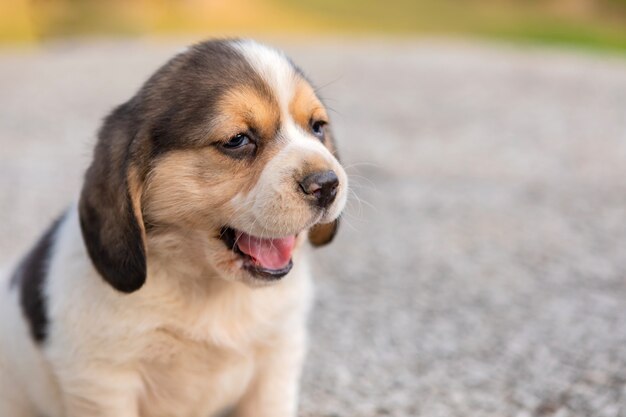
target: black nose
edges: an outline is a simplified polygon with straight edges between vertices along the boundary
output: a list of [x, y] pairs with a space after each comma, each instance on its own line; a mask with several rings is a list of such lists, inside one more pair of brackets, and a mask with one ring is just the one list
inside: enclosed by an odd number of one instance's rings
[[338, 177], [334, 171], [330, 170], [326, 171], [318, 172], [306, 176], [300, 183], [300, 186], [303, 192], [307, 195], [313, 196], [315, 204], [322, 208], [326, 208], [332, 204], [336, 196], [339, 183]]

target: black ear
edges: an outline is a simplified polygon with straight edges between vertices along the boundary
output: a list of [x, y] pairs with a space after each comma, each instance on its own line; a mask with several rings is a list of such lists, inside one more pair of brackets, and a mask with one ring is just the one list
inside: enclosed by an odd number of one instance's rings
[[126, 105], [122, 105], [109, 115], [100, 131], [92, 163], [87, 171], [79, 205], [80, 222], [83, 236], [89, 255], [96, 269], [104, 279], [117, 290], [128, 293], [138, 290], [146, 281], [146, 262], [145, 231], [140, 204], [142, 183], [137, 166], [131, 155], [135, 133], [131, 128], [132, 122]]

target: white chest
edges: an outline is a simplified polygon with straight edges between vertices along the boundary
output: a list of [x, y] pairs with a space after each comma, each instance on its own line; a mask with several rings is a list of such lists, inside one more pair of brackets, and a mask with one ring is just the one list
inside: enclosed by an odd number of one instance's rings
[[233, 404], [242, 396], [252, 377], [254, 366], [254, 357], [252, 348], [245, 352], [238, 352], [228, 349], [219, 348], [205, 344], [181, 339], [177, 335], [164, 331], [158, 331], [151, 340], [150, 345], [146, 346], [147, 356], [139, 362], [139, 371], [143, 387], [139, 400], [140, 416], [145, 417], [162, 417], [175, 416], [204, 417], [212, 415]]
[[254, 376], [259, 351], [271, 346], [287, 334], [297, 333], [303, 325], [310, 298], [307, 290], [308, 278], [294, 276], [295, 280], [287, 285], [253, 289], [242, 287], [232, 291], [224, 291], [197, 308], [188, 305], [186, 309], [181, 306], [171, 310], [183, 315], [169, 318], [160, 314], [155, 318], [162, 326], [143, 339], [142, 353], [138, 366], [142, 387], [139, 404], [142, 417], [168, 417], [172, 416], [207, 417], [235, 404], [245, 392]]

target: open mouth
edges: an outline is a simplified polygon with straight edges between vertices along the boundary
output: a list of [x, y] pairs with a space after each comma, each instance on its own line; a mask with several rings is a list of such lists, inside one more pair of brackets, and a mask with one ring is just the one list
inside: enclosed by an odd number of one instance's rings
[[279, 279], [286, 275], [291, 269], [293, 265], [292, 258], [292, 254], [296, 241], [296, 235], [280, 238], [261, 238], [253, 236], [241, 231], [236, 230], [230, 227], [223, 227], [220, 234], [221, 239], [229, 249], [241, 256], [243, 260], [243, 268], [257, 278], [267, 280], [274, 280]]

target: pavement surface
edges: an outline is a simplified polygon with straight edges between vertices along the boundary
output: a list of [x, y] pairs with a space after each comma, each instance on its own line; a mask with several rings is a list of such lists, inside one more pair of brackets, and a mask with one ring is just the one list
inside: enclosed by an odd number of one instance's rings
[[[351, 175], [354, 192], [337, 243], [316, 252], [318, 302], [311, 320], [311, 348], [302, 386], [301, 416], [308, 417], [422, 416], [427, 417], [626, 416], [626, 59], [600, 55], [432, 40], [404, 42], [325, 40], [318, 42], [276, 40], [318, 84], [332, 112], [343, 160]], [[129, 98], [150, 73], [187, 42], [171, 40], [67, 42], [53, 43], [37, 49], [0, 49], [0, 265], [8, 265], [29, 247], [46, 225], [76, 196], [100, 120], [114, 106]]]

